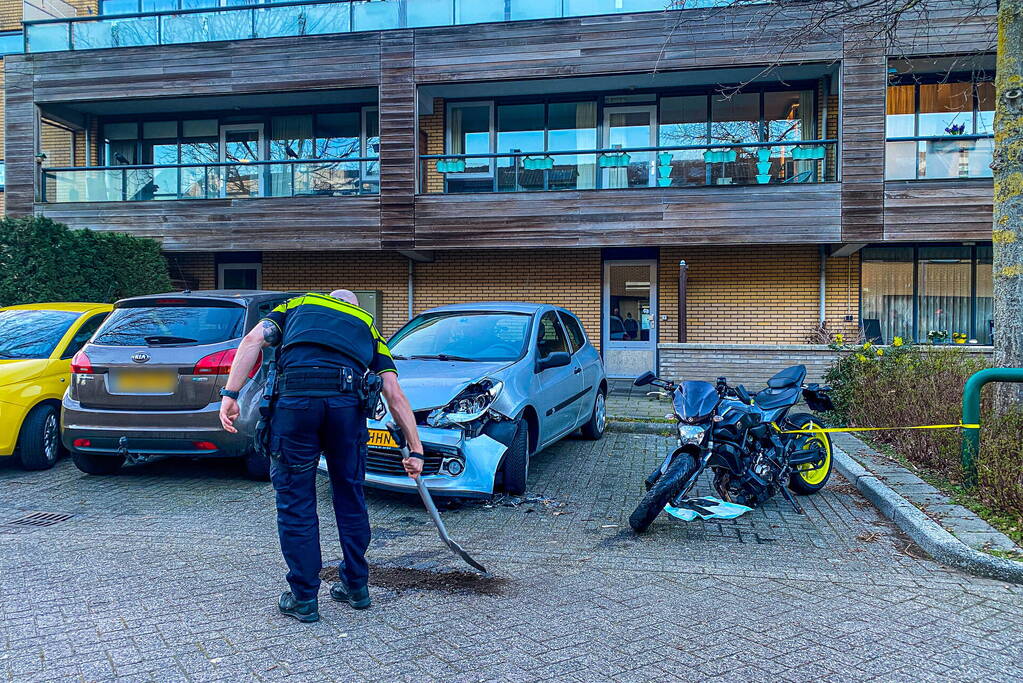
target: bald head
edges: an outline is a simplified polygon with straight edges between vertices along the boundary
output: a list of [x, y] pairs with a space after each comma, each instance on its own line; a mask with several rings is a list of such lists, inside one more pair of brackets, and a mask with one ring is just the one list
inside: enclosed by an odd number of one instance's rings
[[359, 302], [357, 296], [352, 291], [345, 289], [339, 289], [331, 292], [329, 296], [349, 303], [358, 306]]

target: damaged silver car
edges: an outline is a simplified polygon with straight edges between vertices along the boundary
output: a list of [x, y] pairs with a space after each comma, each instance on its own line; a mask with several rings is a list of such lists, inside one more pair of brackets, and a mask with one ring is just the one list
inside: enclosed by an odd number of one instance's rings
[[[526, 490], [530, 456], [579, 429], [587, 439], [601, 439], [605, 428], [608, 386], [600, 354], [588, 340], [577, 317], [565, 309], [543, 304], [493, 302], [441, 306], [417, 316], [396, 333], [389, 344], [397, 365], [401, 383], [414, 409], [425, 452], [424, 482], [435, 493], [462, 496], [485, 496], [499, 490], [518, 495]], [[370, 486], [395, 490], [414, 490], [414, 483], [403, 472], [400, 455], [384, 425], [391, 419], [383, 406], [371, 420], [365, 483]]]

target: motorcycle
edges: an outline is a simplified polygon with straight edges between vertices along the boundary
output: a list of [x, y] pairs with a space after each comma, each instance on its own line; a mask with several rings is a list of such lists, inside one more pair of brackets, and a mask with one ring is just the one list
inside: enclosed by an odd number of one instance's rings
[[645, 481], [646, 494], [630, 517], [630, 525], [637, 532], [644, 532], [667, 504], [678, 507], [706, 470], [713, 472], [713, 487], [723, 501], [756, 508], [779, 492], [800, 515], [804, 511], [792, 494], [810, 495], [818, 492], [827, 484], [832, 468], [832, 443], [827, 433], [785, 433], [822, 427], [820, 420], [810, 413], [789, 413], [802, 396], [813, 413], [833, 410], [828, 387], [805, 383], [806, 366], [798, 365], [783, 370], [770, 379], [766, 388], [751, 395], [742, 384], [732, 388], [722, 376], [713, 384], [703, 381], [683, 381], [677, 384], [646, 373], [635, 380], [635, 386], [656, 386], [672, 398], [678, 446]]

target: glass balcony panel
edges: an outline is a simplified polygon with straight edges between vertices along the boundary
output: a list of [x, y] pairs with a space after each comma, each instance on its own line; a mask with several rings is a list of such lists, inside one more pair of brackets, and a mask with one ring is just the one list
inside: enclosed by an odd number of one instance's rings
[[0, 56], [11, 54], [16, 54], [24, 52], [24, 33], [14, 33], [0, 36]]
[[363, 31], [384, 30], [401, 28], [401, 6], [399, 2], [358, 2], [352, 3], [353, 19], [353, 31]]
[[262, 8], [254, 10], [255, 34], [257, 38], [296, 36], [303, 34], [304, 12], [309, 7], [295, 6]]
[[44, 171], [45, 197], [46, 202], [77, 202], [122, 201], [122, 172], [115, 170], [85, 171]]
[[941, 140], [923, 141], [919, 142], [920, 178], [962, 178], [991, 177], [992, 173], [990, 166], [992, 159], [992, 139], [964, 140], [950, 138]]
[[[708, 184], [708, 165], [704, 158], [704, 150], [676, 150], [658, 153], [657, 168], [658, 186], [683, 187], [703, 186]], [[665, 161], [669, 163], [661, 163]]]
[[141, 5], [141, 12], [169, 12], [178, 9], [178, 0], [142, 0]]
[[197, 167], [184, 167], [180, 169], [180, 186], [179, 197], [183, 199], [200, 199], [215, 198], [220, 196], [221, 180], [218, 166], [199, 166]]
[[917, 157], [917, 142], [887, 142], [886, 147], [885, 176], [889, 180], [895, 180], [916, 179]]
[[[564, 16], [580, 16], [665, 10], [668, 4], [668, 0], [564, 0]], [[706, 6], [702, 3], [697, 4], [695, 0], [686, 0], [686, 7]]]
[[72, 29], [76, 50], [86, 50], [109, 47], [131, 47], [141, 45], [156, 45], [158, 40], [158, 18], [154, 16], [143, 16], [143, 17], [124, 19], [109, 19], [93, 21], [80, 21], [72, 25]]
[[351, 20], [349, 3], [340, 2], [327, 4], [302, 6], [302, 35], [315, 35], [347, 32], [351, 30]]
[[361, 163], [348, 161], [327, 161], [323, 162], [293, 164], [291, 183], [293, 196], [349, 196], [367, 193], [367, 188], [362, 184]]
[[219, 167], [222, 187], [221, 196], [228, 198], [250, 198], [263, 196], [263, 166], [251, 164], [231, 164]]
[[454, 0], [405, 0], [406, 10], [406, 26], [410, 28], [436, 26], [448, 26], [454, 24]]
[[469, 24], [493, 22], [500, 22], [505, 20], [505, 6], [503, 0], [455, 0], [456, 24]]
[[252, 37], [252, 10], [237, 10], [235, 11], [205, 12], [200, 13], [164, 16], [162, 23], [162, 44], [204, 42], [245, 39]]
[[49, 24], [31, 25], [27, 27], [28, 43], [28, 51], [33, 52], [63, 51], [70, 49], [69, 32], [70, 23]]
[[561, 17], [561, 3], [556, 0], [510, 0], [509, 6], [510, 12], [509, 19], [513, 21], [552, 18]]

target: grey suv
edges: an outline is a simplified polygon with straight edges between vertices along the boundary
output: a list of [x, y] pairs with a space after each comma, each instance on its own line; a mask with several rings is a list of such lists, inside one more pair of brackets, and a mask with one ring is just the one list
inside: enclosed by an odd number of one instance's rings
[[269, 463], [251, 450], [251, 436], [257, 416], [258, 398], [264, 385], [268, 356], [254, 367], [240, 397], [241, 414], [238, 435], [225, 432], [219, 422], [220, 390], [224, 385], [240, 338], [274, 307], [291, 296], [282, 292], [213, 290], [145, 296], [122, 300], [92, 338], [72, 360], [72, 382], [63, 400], [62, 438], [78, 469], [90, 474], [112, 474], [125, 463], [146, 462], [165, 457], [243, 457], [249, 477], [267, 480]]

